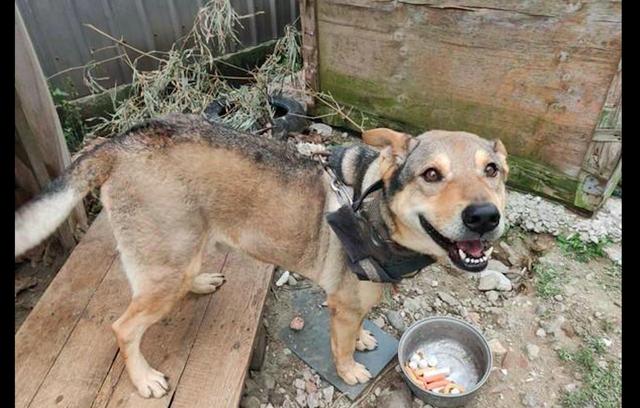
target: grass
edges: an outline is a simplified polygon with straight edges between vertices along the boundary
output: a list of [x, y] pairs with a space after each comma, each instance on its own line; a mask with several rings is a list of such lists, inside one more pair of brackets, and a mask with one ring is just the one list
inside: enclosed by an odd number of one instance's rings
[[60, 122], [67, 146], [70, 152], [73, 153], [80, 149], [86, 130], [80, 114], [80, 110], [78, 106], [72, 104], [68, 101], [75, 99], [78, 96], [70, 80], [65, 89], [55, 88], [50, 87], [50, 92], [54, 103], [58, 109]]
[[562, 349], [558, 351], [558, 355], [561, 360], [573, 362], [582, 375], [583, 383], [581, 387], [574, 391], [565, 393], [562, 398], [562, 406], [566, 408], [576, 408], [590, 406], [601, 408], [617, 408], [621, 406], [621, 366], [617, 363], [608, 361], [606, 366], [602, 367], [597, 364], [598, 357], [602, 356], [605, 352], [605, 345], [597, 338], [591, 337], [586, 339], [585, 344], [579, 348], [575, 353]]
[[536, 291], [538, 296], [544, 299], [548, 299], [553, 297], [562, 293], [562, 283], [564, 278], [557, 270], [547, 265], [541, 264], [537, 264], [532, 268], [536, 276]]
[[572, 255], [577, 260], [581, 262], [588, 262], [588, 261], [596, 258], [605, 256], [603, 248], [611, 242], [608, 238], [602, 239], [596, 243], [583, 241], [578, 234], [574, 234], [567, 237], [561, 236], [557, 237], [557, 241], [559, 246], [564, 252]]

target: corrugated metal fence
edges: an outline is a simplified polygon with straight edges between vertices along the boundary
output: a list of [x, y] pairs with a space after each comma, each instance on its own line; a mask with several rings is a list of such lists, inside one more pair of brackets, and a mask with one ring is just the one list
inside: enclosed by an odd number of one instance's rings
[[[51, 85], [67, 90], [70, 80], [80, 97], [88, 93], [88, 89], [83, 83], [83, 69], [69, 70], [70, 68], [83, 66], [91, 61], [100, 61], [115, 57], [124, 50], [114, 48], [114, 42], [84, 25], [90, 24], [116, 38], [122, 38], [129, 44], [143, 51], [167, 51], [174, 41], [187, 34], [192, 26], [195, 15], [206, 0], [16, 0], [46, 77], [50, 77], [65, 70], [69, 71], [51, 78]], [[257, 44], [281, 36], [285, 26], [296, 20], [299, 13], [297, 0], [230, 0], [234, 8], [241, 15], [254, 15], [242, 20], [242, 27], [237, 27], [241, 46], [231, 47], [230, 51]], [[100, 65], [96, 72], [100, 77], [109, 78], [101, 81], [102, 85], [110, 86], [131, 82], [131, 72], [125, 63], [119, 60], [113, 60]], [[147, 59], [141, 67], [145, 69], [153, 68], [152, 61]], [[133, 57], [137, 56], [134, 52], [129, 54]]]

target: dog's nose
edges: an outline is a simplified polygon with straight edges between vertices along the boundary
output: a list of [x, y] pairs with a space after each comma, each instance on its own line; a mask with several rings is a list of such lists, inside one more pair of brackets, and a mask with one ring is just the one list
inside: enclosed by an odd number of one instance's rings
[[462, 213], [462, 219], [464, 224], [471, 230], [480, 234], [483, 234], [492, 230], [498, 226], [500, 219], [500, 213], [496, 206], [490, 203], [482, 203], [480, 204], [472, 204], [465, 208]]

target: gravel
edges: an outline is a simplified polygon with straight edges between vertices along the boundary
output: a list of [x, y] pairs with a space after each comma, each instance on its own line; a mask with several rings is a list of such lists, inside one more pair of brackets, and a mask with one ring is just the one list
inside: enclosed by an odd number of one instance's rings
[[403, 319], [398, 311], [392, 310], [390, 310], [385, 313], [386, 317], [389, 322], [389, 324], [399, 332], [402, 333], [406, 330], [406, 326]]
[[614, 242], [620, 242], [622, 237], [622, 225], [621, 220], [622, 202], [620, 198], [610, 197], [591, 219], [581, 216], [567, 209], [562, 205], [527, 194], [509, 190], [507, 199], [506, 214], [510, 225], [517, 225], [526, 230], [541, 233], [549, 233], [555, 235], [567, 235], [577, 232], [583, 241], [597, 242], [608, 237]]
[[533, 344], [527, 344], [526, 348], [527, 356], [528, 357], [530, 361], [532, 361], [538, 358], [540, 352], [540, 348], [537, 345]]

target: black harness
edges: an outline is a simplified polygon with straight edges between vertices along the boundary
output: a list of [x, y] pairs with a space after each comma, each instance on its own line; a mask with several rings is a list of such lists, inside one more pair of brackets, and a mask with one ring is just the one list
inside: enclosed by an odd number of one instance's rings
[[436, 262], [434, 258], [411, 250], [396, 243], [390, 239], [386, 226], [379, 215], [377, 220], [372, 219], [377, 206], [373, 206], [371, 213], [362, 208], [363, 200], [370, 194], [376, 191], [385, 189], [383, 181], [379, 180], [368, 188], [359, 198], [345, 200], [344, 185], [333, 173], [330, 168], [325, 167], [332, 179], [332, 187], [338, 196], [339, 201], [346, 202], [337, 211], [326, 214], [326, 219], [332, 229], [339, 239], [348, 256], [348, 263], [350, 268], [360, 280], [396, 283], [405, 278], [413, 277], [423, 268]]

